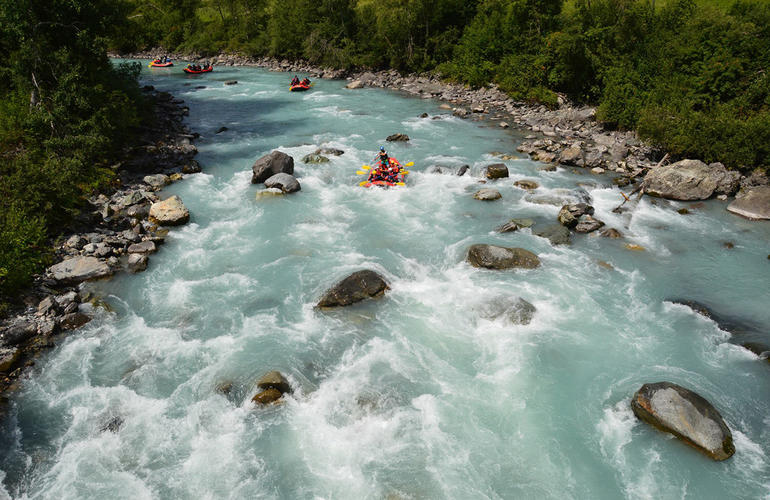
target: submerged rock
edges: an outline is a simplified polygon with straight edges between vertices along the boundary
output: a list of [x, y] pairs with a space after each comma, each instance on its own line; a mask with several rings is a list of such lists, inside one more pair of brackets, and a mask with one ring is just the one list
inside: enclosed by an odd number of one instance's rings
[[517, 324], [526, 325], [530, 323], [536, 311], [535, 306], [521, 298], [504, 296], [500, 296], [474, 307], [481, 318], [493, 320], [503, 317], [511, 324]]
[[571, 244], [570, 232], [568, 228], [560, 224], [553, 224], [534, 232], [535, 235], [548, 239], [552, 245]]
[[280, 189], [282, 193], [288, 194], [302, 190], [300, 184], [294, 176], [284, 173], [278, 173], [265, 180], [264, 184], [268, 188]]
[[577, 224], [574, 229], [576, 233], [589, 233], [598, 230], [606, 224], [604, 222], [589, 215], [583, 215], [579, 220]]
[[622, 238], [622, 233], [616, 229], [614, 228], [607, 228], [600, 232], [600, 236], [608, 238], [615, 239]]
[[155, 224], [168, 226], [181, 225], [187, 223], [190, 215], [188, 210], [183, 203], [179, 196], [173, 195], [167, 199], [153, 204], [150, 208], [149, 215], [149, 220]]
[[770, 186], [760, 186], [741, 192], [731, 204], [727, 208], [727, 210], [738, 215], [754, 220], [770, 219]]
[[720, 163], [715, 163], [708, 165], [699, 160], [682, 160], [671, 165], [654, 168], [648, 172], [644, 179], [644, 189], [647, 194], [668, 199], [681, 200], [705, 200], [716, 194], [732, 194], [738, 189], [740, 173], [729, 171]]
[[94, 257], [86, 256], [79, 256], [61, 262], [50, 267], [48, 271], [53, 279], [61, 283], [77, 283], [91, 279], [103, 278], [111, 275], [113, 270], [104, 262]]
[[718, 411], [705, 399], [696, 393], [670, 382], [660, 382], [643, 385], [634, 396], [631, 402], [631, 407], [636, 416], [647, 423], [661, 430], [672, 434], [715, 460], [724, 460], [732, 456], [735, 451], [731, 432]]
[[527, 190], [533, 190], [538, 189], [539, 185], [536, 181], [523, 179], [521, 180], [514, 181], [514, 185], [522, 189]]
[[271, 404], [277, 402], [281, 398], [283, 394], [279, 391], [271, 388], [262, 391], [258, 393], [252, 398], [252, 402], [262, 405], [266, 405]]
[[536, 254], [521, 248], [511, 248], [485, 244], [475, 244], [470, 247], [467, 254], [467, 261], [473, 266], [499, 270], [516, 268], [533, 269], [540, 266], [540, 261]]
[[387, 284], [383, 277], [371, 270], [361, 270], [352, 274], [336, 284], [330, 289], [328, 289], [318, 303], [316, 307], [333, 307], [346, 306], [366, 299], [383, 295], [388, 288]]
[[320, 154], [315, 153], [313, 154], [308, 154], [302, 158], [303, 163], [310, 164], [315, 164], [326, 163], [330, 161], [327, 157]]
[[553, 190], [549, 193], [530, 193], [524, 196], [524, 200], [536, 204], [552, 205], [561, 207], [566, 204], [574, 204], [581, 203], [590, 204], [592, 200], [590, 195], [585, 189], [579, 188], [570, 190], [570, 189], [559, 188]]
[[502, 196], [500, 192], [494, 189], [488, 188], [484, 188], [474, 193], [473, 198], [477, 200], [486, 201], [493, 201], [501, 198]]
[[263, 183], [272, 176], [279, 173], [294, 174], [294, 161], [292, 157], [280, 151], [274, 151], [256, 160], [252, 168], [253, 173], [251, 181], [252, 184]]
[[325, 148], [321, 148], [317, 149], [314, 153], [316, 155], [325, 155], [340, 156], [344, 154], [344, 151], [339, 149], [327, 147]]

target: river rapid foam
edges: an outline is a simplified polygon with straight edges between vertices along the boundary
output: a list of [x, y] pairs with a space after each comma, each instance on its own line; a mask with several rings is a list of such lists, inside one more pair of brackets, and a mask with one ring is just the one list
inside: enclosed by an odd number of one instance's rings
[[[689, 498], [770, 498], [770, 365], [735, 343], [729, 332], [670, 299], [694, 299], [756, 325], [770, 325], [768, 302], [770, 224], [745, 221], [727, 213], [722, 202], [710, 201], [681, 216], [676, 210], [687, 204], [644, 198], [632, 213], [612, 214], [622, 198], [608, 178], [569, 170], [539, 171], [541, 165], [515, 153], [523, 133], [451, 117], [434, 102], [376, 89], [346, 90], [343, 81], [320, 81], [307, 93], [288, 93], [289, 75], [250, 68], [222, 68], [201, 77], [145, 67], [143, 80], [184, 100], [190, 108], [189, 126], [202, 135], [197, 144], [203, 171], [165, 189], [182, 197], [191, 214], [191, 224], [172, 231], [146, 272], [91, 285], [113, 306], [41, 358], [14, 398], [0, 448], [0, 498], [314, 498], [318, 499]], [[668, 380], [697, 391], [718, 408], [735, 435], [736, 456], [718, 464], [635, 419], [628, 402], [642, 383]], [[560, 196], [564, 190], [583, 189], [591, 196], [597, 217], [624, 234], [622, 241], [574, 234], [572, 245], [555, 247], [528, 229], [500, 235], [494, 228], [514, 217], [533, 218], [537, 228], [554, 223], [560, 207], [533, 202], [530, 193], [512, 185], [518, 178], [538, 181], [537, 197]], [[313, 308], [323, 291], [344, 276], [363, 267], [380, 272], [392, 286], [384, 298], [326, 313]], [[262, 187], [249, 184], [252, 161], [276, 148], [294, 157], [302, 192], [283, 197], [256, 197]], [[539, 269], [496, 272], [471, 268], [464, 260], [466, 249], [476, 242], [531, 249], [543, 261]], [[381, 143], [402, 162], [414, 161], [405, 189], [369, 190], [358, 187], [357, 169], [371, 160]], [[274, 368], [285, 374], [295, 389], [283, 404], [257, 409], [251, 401], [259, 375]], [[522, 326], [484, 313], [490, 306], [521, 297], [538, 309], [530, 323]], [[514, 154], [506, 163], [512, 177], [480, 186], [482, 168], [499, 160], [492, 151]], [[320, 147], [339, 148], [346, 153], [321, 164], [303, 164], [300, 159]], [[480, 187], [493, 187], [503, 195], [498, 202], [479, 202], [471, 197]], [[408, 143], [384, 143], [386, 136], [401, 132], [412, 137]], [[470, 164], [470, 173], [458, 178], [452, 170]], [[434, 163], [446, 167], [444, 174], [429, 173]], [[628, 251], [626, 243], [641, 245], [645, 251]]]

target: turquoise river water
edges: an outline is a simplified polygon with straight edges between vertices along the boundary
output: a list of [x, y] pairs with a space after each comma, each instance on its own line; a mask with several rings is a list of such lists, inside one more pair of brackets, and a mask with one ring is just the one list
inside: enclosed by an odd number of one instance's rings
[[[512, 177], [493, 183], [504, 198], [491, 203], [473, 200], [483, 166], [496, 161], [490, 152], [514, 153], [525, 132], [454, 118], [434, 101], [376, 89], [346, 90], [344, 81], [318, 81], [309, 93], [288, 93], [289, 75], [250, 68], [217, 68], [209, 75], [186, 76], [178, 69], [145, 69], [144, 82], [175, 94], [190, 106], [189, 126], [200, 134], [198, 159], [205, 170], [167, 188], [164, 194], [179, 194], [192, 213], [190, 224], [173, 230], [145, 273], [119, 276], [94, 286], [115, 311], [96, 310], [97, 319], [65, 338], [39, 360], [13, 400], [0, 445], [0, 498], [39, 499], [462, 499], [770, 499], [770, 364], [743, 348], [715, 323], [668, 299], [693, 299], [760, 330], [770, 324], [770, 222], [751, 222], [729, 214], [720, 200], [694, 206], [688, 216], [676, 212], [687, 204], [644, 198], [633, 212], [618, 215], [610, 212], [622, 199], [610, 178], [565, 170], [543, 172], [522, 154], [506, 162]], [[716, 405], [732, 430], [738, 452], [720, 464], [639, 421], [630, 412], [630, 397], [644, 383], [667, 380], [695, 390]], [[493, 230], [512, 217], [530, 217], [540, 226], [553, 223], [560, 207], [531, 201], [564, 194], [564, 190], [584, 189], [591, 197], [598, 218], [625, 234], [622, 240], [575, 234], [572, 245], [554, 247], [528, 229], [500, 235]], [[365, 267], [377, 270], [391, 282], [386, 297], [326, 313], [313, 308], [323, 291], [348, 273]], [[263, 187], [250, 184], [252, 162], [275, 148], [293, 156], [302, 191], [286, 197], [256, 197]], [[542, 258], [540, 269], [502, 272], [474, 269], [463, 260], [473, 242], [528, 248]], [[370, 161], [381, 143], [402, 162], [415, 161], [405, 189], [358, 188], [357, 168]], [[259, 409], [251, 403], [256, 379], [273, 368], [286, 374], [296, 391], [283, 404]], [[538, 308], [531, 323], [522, 326], [487, 314], [521, 296]], [[300, 159], [321, 145], [346, 151], [322, 165], [304, 165]], [[432, 164], [472, 166], [467, 176], [428, 173]], [[535, 179], [541, 186], [531, 195], [512, 184], [515, 179]], [[387, 144], [384, 137], [401, 131], [413, 138], [408, 144]], [[626, 243], [641, 245], [646, 251], [629, 251]], [[216, 389], [231, 382], [229, 395]], [[441, 119], [420, 119], [423, 112]]]

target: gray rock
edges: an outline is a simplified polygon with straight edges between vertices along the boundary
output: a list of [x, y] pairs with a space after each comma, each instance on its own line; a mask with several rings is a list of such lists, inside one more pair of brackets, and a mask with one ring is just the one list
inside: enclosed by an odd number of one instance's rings
[[139, 218], [146, 218], [149, 214], [150, 204], [146, 203], [141, 204], [137, 204], [129, 206], [126, 210], [126, 215], [130, 217]]
[[567, 165], [579, 166], [582, 162], [583, 152], [582, 148], [578, 145], [574, 145], [564, 150], [563, 150], [559, 156], [559, 163]]
[[387, 284], [383, 277], [371, 270], [362, 270], [352, 274], [336, 284], [330, 289], [326, 291], [318, 303], [317, 307], [331, 307], [346, 306], [366, 299], [383, 295], [388, 288]]
[[459, 176], [463, 176], [469, 169], [470, 168], [469, 165], [462, 165], [458, 170], [456, 175]]
[[294, 161], [292, 157], [280, 151], [274, 151], [269, 154], [262, 157], [257, 160], [252, 167], [253, 175], [251, 180], [252, 184], [263, 183], [269, 178], [278, 173], [294, 174]]
[[81, 249], [85, 243], [85, 239], [81, 236], [76, 234], [69, 237], [65, 244], [67, 247], [75, 249]]
[[510, 221], [502, 225], [497, 228], [497, 232], [502, 233], [513, 232], [519, 229], [519, 226], [514, 221]]
[[346, 85], [347, 90], [348, 89], [359, 89], [364, 87], [364, 83], [359, 80], [354, 80]]
[[521, 248], [512, 248], [483, 244], [475, 244], [470, 247], [467, 254], [467, 261], [473, 266], [499, 270], [517, 268], [533, 269], [540, 266], [540, 261], [536, 254]]
[[770, 219], [770, 186], [759, 186], [741, 192], [732, 203], [728, 205], [727, 210], [738, 215], [754, 220]]
[[589, 233], [595, 231], [599, 229], [605, 225], [602, 221], [595, 218], [589, 215], [583, 215], [579, 220], [577, 224], [574, 229], [578, 233]]
[[71, 303], [77, 303], [79, 300], [79, 296], [77, 292], [73, 291], [70, 291], [61, 295], [60, 295], [55, 298], [57, 304], [60, 308], [64, 308]]
[[41, 316], [45, 316], [50, 311], [55, 311], [57, 305], [55, 300], [53, 296], [48, 296], [39, 302], [36, 315]]
[[405, 142], [410, 140], [409, 136], [405, 134], [399, 133], [388, 136], [385, 141], [392, 142]]
[[488, 188], [483, 188], [478, 191], [473, 195], [474, 199], [485, 201], [493, 201], [501, 198], [502, 196], [500, 192], [494, 189]]
[[230, 81], [226, 81], [225, 80], [224, 85], [230, 86], [228, 85], [234, 85], [238, 83], [238, 81], [236, 80], [228, 80]]
[[557, 217], [558, 221], [564, 226], [571, 228], [575, 227], [578, 223], [579, 218], [584, 215], [590, 215], [594, 213], [594, 208], [588, 204], [582, 203], [575, 204], [567, 204], [562, 207]]
[[0, 347], [0, 372], [5, 373], [11, 372], [21, 355], [21, 350], [17, 348], [13, 347]]
[[160, 188], [165, 186], [171, 183], [170, 179], [167, 175], [161, 174], [157, 174], [153, 175], [144, 176], [143, 180], [145, 183], [155, 188]]
[[481, 318], [493, 320], [503, 317], [511, 324], [516, 324], [525, 325], [530, 323], [536, 311], [535, 306], [523, 299], [505, 296], [501, 296], [474, 307]]
[[264, 184], [268, 188], [276, 188], [287, 194], [302, 190], [300, 184], [294, 176], [284, 173], [278, 173], [265, 180]]
[[344, 154], [344, 151], [339, 149], [333, 148], [320, 148], [316, 150], [314, 154], [319, 155], [325, 155], [340, 156]]
[[141, 241], [143, 242], [133, 244], [128, 247], [127, 251], [129, 254], [140, 253], [151, 253], [156, 251], [156, 244], [152, 241]]
[[662, 431], [670, 433], [715, 460], [721, 461], [731, 457], [735, 451], [731, 432], [718, 411], [706, 400], [696, 393], [680, 386], [669, 382], [660, 382], [643, 385], [634, 396], [631, 403], [632, 410], [637, 417]]
[[608, 238], [615, 239], [622, 238], [622, 233], [616, 229], [614, 228], [608, 228], [598, 233], [601, 235], [600, 236]]
[[127, 266], [129, 272], [135, 273], [144, 271], [147, 267], [148, 263], [148, 258], [147, 254], [143, 253], [133, 253], [128, 256]]
[[10, 320], [0, 328], [0, 344], [8, 346], [15, 346], [25, 342], [37, 333], [37, 326], [35, 322], [30, 319], [23, 317], [15, 317]]
[[489, 179], [493, 179], [506, 178], [509, 176], [509, 172], [507, 166], [501, 163], [498, 163], [487, 166], [485, 170], [485, 176]]
[[571, 242], [569, 229], [561, 224], [553, 224], [545, 227], [533, 233], [537, 236], [547, 238], [552, 245], [570, 244]]
[[61, 317], [59, 325], [64, 330], [71, 330], [79, 328], [89, 322], [91, 319], [90, 317], [82, 313], [78, 312], [72, 312], [74, 313], [67, 314]]
[[330, 161], [329, 158], [319, 154], [308, 154], [302, 158], [302, 161], [307, 164], [307, 163], [312, 164], [326, 163]]
[[86, 280], [106, 277], [111, 275], [112, 271], [106, 263], [94, 257], [83, 256], [79, 256], [61, 262], [49, 268], [48, 271], [52, 278], [61, 283], [78, 283]]
[[529, 180], [524, 179], [520, 180], [514, 181], [514, 185], [522, 189], [530, 191], [538, 188], [539, 184], [533, 180]]
[[705, 200], [716, 194], [727, 194], [738, 187], [738, 182], [734, 173], [727, 171], [723, 165], [719, 163], [708, 165], [698, 160], [682, 160], [673, 164], [652, 169], [647, 174], [644, 179], [644, 189], [647, 194], [675, 200]]
[[176, 194], [167, 199], [159, 202], [153, 203], [149, 212], [149, 220], [156, 224], [170, 226], [186, 224], [189, 220], [190, 215], [188, 210], [184, 205], [181, 199]]
[[572, 190], [561, 188], [552, 190], [550, 193], [528, 193], [524, 198], [526, 201], [537, 204], [542, 204], [558, 206], [560, 207], [566, 204], [570, 204], [583, 203], [590, 204], [592, 200], [590, 194], [582, 188], [572, 189]]

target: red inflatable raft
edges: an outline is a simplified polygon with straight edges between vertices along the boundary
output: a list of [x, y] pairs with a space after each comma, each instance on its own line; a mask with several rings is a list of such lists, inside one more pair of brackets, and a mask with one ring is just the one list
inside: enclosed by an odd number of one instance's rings
[[174, 66], [172, 62], [161, 63], [157, 61], [153, 61], [149, 63], [149, 67], [156, 67], [161, 68], [170, 67]]
[[203, 68], [200, 70], [195, 70], [188, 68], [183, 68], [183, 71], [189, 74], [198, 74], [205, 73], [213, 71], [213, 67], [212, 66], [208, 66], [208, 67]]
[[297, 84], [299, 85], [294, 85], [289, 87], [290, 91], [294, 92], [301, 91], [306, 91], [310, 89], [310, 85], [309, 85]]

